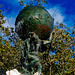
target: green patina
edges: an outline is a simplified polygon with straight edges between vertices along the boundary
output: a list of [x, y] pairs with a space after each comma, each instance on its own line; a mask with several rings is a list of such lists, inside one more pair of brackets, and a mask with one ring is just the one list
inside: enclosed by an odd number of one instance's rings
[[[24, 41], [21, 47], [22, 49], [21, 60], [22, 70], [22, 74], [25, 75], [34, 75], [35, 72], [39, 72], [39, 75], [41, 74], [41, 71], [42, 67], [40, 63], [40, 59], [38, 57], [38, 51], [43, 52], [41, 51], [47, 50], [45, 45], [44, 45], [45, 43], [44, 39], [45, 40], [47, 40], [49, 38], [51, 31], [52, 33], [54, 20], [48, 12], [44, 8], [36, 6], [28, 6], [30, 7], [25, 7], [19, 14], [16, 19], [15, 26], [16, 31], [22, 40], [24, 40]], [[34, 40], [29, 36], [29, 32], [33, 32], [37, 35], [35, 36], [34, 35]], [[49, 43], [52, 41], [50, 40], [47, 42]], [[39, 39], [39, 44], [38, 42]], [[43, 42], [44, 42], [44, 43], [40, 43]], [[37, 36], [37, 39], [36, 37]]]
[[29, 38], [24, 41], [21, 47], [22, 51], [21, 52], [21, 60], [22, 70], [22, 74], [27, 75], [32, 75], [36, 72], [38, 71], [40, 75], [42, 67], [40, 63], [40, 59], [39, 61], [37, 50], [36, 52], [37, 46], [35, 45], [37, 45], [35, 36], [33, 39], [35, 40], [32, 40], [32, 38]]
[[[24, 24], [19, 24], [22, 26], [18, 28], [18, 31], [17, 29], [16, 31], [20, 37], [24, 40], [28, 37], [28, 35], [27, 37], [28, 32], [34, 32], [38, 35], [40, 39], [44, 40], [48, 39], [48, 38], [50, 34], [53, 29], [53, 26], [54, 20], [48, 12], [48, 11], [41, 7], [36, 6], [33, 6], [29, 7], [25, 7], [19, 14], [16, 19], [15, 26], [17, 26], [18, 22], [22, 21], [23, 23]], [[14, 28], [16, 29], [16, 27]]]

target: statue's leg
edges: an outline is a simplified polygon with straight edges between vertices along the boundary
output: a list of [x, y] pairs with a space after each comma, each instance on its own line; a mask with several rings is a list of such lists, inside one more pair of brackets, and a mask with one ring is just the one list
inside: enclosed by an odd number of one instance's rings
[[40, 62], [37, 62], [36, 64], [38, 68], [39, 75], [41, 75], [42, 67]]
[[35, 64], [39, 61], [39, 58], [37, 56], [33, 55], [28, 55], [28, 60], [32, 59], [30, 60], [33, 60], [27, 65], [32, 66]]
[[37, 70], [39, 71], [36, 72], [39, 72], [39, 75], [41, 74], [42, 66], [41, 65], [38, 57], [34, 55], [29, 55], [28, 58], [33, 60], [27, 65], [27, 68], [31, 67], [34, 66], [32, 67], [37, 66]]

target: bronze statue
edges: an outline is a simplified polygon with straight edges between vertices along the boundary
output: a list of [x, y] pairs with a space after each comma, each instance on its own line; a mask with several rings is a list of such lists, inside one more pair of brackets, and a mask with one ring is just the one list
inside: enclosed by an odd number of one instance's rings
[[[38, 36], [33, 32], [29, 32], [29, 38], [24, 41], [21, 47], [22, 48], [22, 52], [21, 56], [22, 54], [21, 59], [21, 63], [23, 71], [23, 74], [27, 75], [32, 75], [36, 72], [40, 73], [38, 74], [40, 75], [41, 73], [42, 67], [40, 62], [40, 58], [38, 56], [38, 51], [42, 51], [42, 46], [45, 44], [47, 44], [51, 42], [52, 38], [52, 32], [49, 38], [49, 40], [40, 40]], [[28, 71], [29, 71], [29, 72], [28, 73]], [[28, 74], [26, 74], [26, 73], [27, 73]]]
[[[53, 29], [54, 21], [54, 20], [47, 10], [41, 7], [37, 6], [28, 6], [30, 7], [25, 7], [19, 14], [16, 19], [15, 26], [15, 30], [16, 32], [23, 41], [24, 41], [21, 47], [22, 48], [21, 61], [22, 69], [22, 73], [25, 75], [34, 75], [36, 71], [37, 73], [38, 71], [39, 75], [41, 74], [42, 67], [40, 62], [40, 58], [38, 56], [38, 51], [41, 52], [46, 51], [44, 50], [48, 50], [47, 49], [45, 44], [51, 43], [52, 35], [52, 33], [51, 33]], [[48, 39], [50, 40], [47, 40]]]

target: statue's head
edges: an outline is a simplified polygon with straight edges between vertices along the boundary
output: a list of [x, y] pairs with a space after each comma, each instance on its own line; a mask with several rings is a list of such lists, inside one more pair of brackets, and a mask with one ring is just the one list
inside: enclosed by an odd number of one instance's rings
[[[53, 26], [54, 20], [48, 12], [48, 11], [41, 7], [36, 6], [33, 6], [29, 7], [25, 7], [19, 14], [16, 19], [15, 26], [15, 30], [21, 39], [24, 40], [28, 38], [29, 36], [28, 37], [29, 32], [33, 32], [42, 40], [46, 40], [50, 37], [49, 36], [53, 29]], [[31, 34], [30, 36], [32, 36]]]

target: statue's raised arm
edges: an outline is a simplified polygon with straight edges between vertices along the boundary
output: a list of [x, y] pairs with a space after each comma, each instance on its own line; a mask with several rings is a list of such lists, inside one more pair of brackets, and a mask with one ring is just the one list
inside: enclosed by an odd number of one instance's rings
[[36, 71], [37, 72], [39, 73], [39, 75], [41, 74], [41, 72], [42, 67], [40, 63], [40, 58], [38, 56], [38, 51], [42, 52], [46, 50], [46, 44], [50, 44], [51, 42], [52, 37], [52, 33], [51, 33], [53, 29], [54, 20], [51, 16], [47, 10], [41, 7], [35, 6], [28, 6], [30, 7], [25, 7], [19, 14], [16, 19], [15, 26], [15, 30], [17, 34], [18, 32], [19, 37], [24, 41], [21, 47], [22, 49], [21, 60], [22, 70], [23, 68], [22, 73], [25, 75], [34, 75]]

